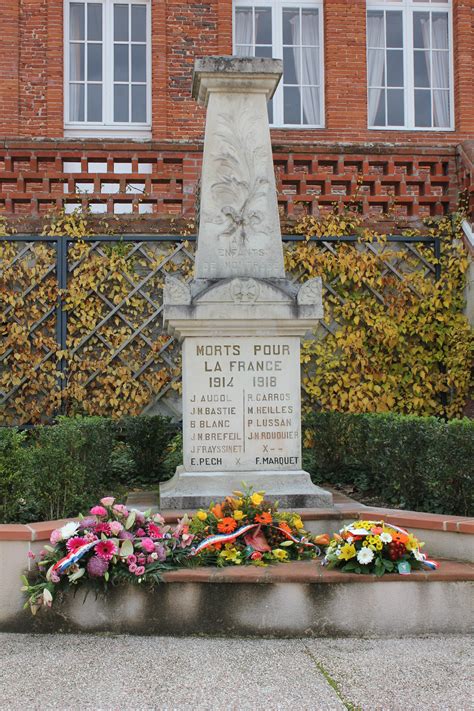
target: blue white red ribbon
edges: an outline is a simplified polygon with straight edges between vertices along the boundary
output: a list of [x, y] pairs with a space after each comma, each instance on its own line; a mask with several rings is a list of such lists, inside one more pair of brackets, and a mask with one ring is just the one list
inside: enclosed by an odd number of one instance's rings
[[56, 572], [62, 573], [66, 571], [70, 566], [74, 564], [79, 560], [90, 550], [101, 541], [99, 540], [94, 540], [83, 545], [75, 550], [69, 553], [55, 564], [52, 570]]
[[203, 550], [213, 545], [233, 542], [237, 538], [256, 528], [261, 524], [248, 524], [231, 533], [225, 534], [215, 534], [210, 536], [205, 539], [196, 547], [191, 549], [189, 556], [194, 556], [198, 554]]
[[[229, 534], [215, 534], [210, 536], [205, 539], [196, 547], [191, 550], [190, 556], [195, 556], [207, 548], [216, 544], [221, 544], [230, 543], [236, 540], [237, 538], [262, 525], [263, 524], [256, 523], [254, 524], [248, 524]], [[289, 539], [299, 545], [303, 545], [307, 547], [314, 547], [319, 555], [320, 551], [316, 545], [305, 538], [297, 538], [290, 533], [276, 526], [269, 526], [284, 534]]]

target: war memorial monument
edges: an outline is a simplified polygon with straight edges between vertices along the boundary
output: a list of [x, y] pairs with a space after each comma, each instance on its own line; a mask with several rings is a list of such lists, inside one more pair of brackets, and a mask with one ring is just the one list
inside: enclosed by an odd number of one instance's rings
[[332, 507], [332, 494], [312, 484], [309, 474], [301, 468], [300, 338], [316, 326], [323, 313], [320, 278], [312, 279], [299, 286], [285, 276], [267, 107], [282, 75], [282, 60], [259, 58], [207, 57], [194, 62], [193, 97], [207, 109], [201, 188], [200, 219], [194, 278], [189, 284], [168, 276], [164, 291], [164, 323], [169, 332], [182, 341], [184, 461], [171, 480], [160, 485], [161, 506], [168, 509], [207, 506], [211, 500], [221, 498], [245, 482], [286, 507]]

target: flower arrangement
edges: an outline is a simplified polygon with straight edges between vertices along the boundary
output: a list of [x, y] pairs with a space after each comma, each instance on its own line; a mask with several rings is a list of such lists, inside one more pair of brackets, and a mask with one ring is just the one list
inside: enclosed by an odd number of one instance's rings
[[438, 567], [437, 563], [428, 559], [420, 550], [424, 544], [419, 542], [414, 535], [392, 524], [387, 524], [382, 521], [356, 521], [341, 529], [329, 542], [323, 564], [330, 568], [339, 568], [345, 572], [368, 574], [374, 573], [379, 577], [387, 573], [409, 574], [412, 569], [429, 568], [434, 569]]
[[[51, 533], [50, 544], [45, 546], [36, 562], [36, 569], [30, 577], [22, 576], [23, 590], [28, 598], [25, 607], [29, 605], [34, 615], [41, 606], [51, 607], [55, 596], [62, 589], [88, 581], [106, 589], [107, 585], [127, 581], [132, 583], [153, 585], [160, 582], [163, 571], [186, 565], [234, 565], [245, 564], [262, 565], [294, 559], [313, 558], [320, 554], [319, 548], [304, 529], [300, 516], [294, 513], [279, 513], [275, 504], [264, 499], [264, 492], [237, 492], [220, 503], [211, 505], [207, 511], [201, 510], [191, 517], [185, 515], [174, 528], [167, 526], [161, 514], [131, 510], [109, 497], [101, 499], [100, 504], [91, 508], [88, 516], [69, 523]], [[320, 544], [329, 541], [323, 536]]]
[[[153, 584], [159, 582], [163, 571], [179, 564], [188, 553], [188, 548], [193, 538], [185, 524], [180, 524], [172, 530], [160, 514], [130, 510], [111, 497], [102, 498], [99, 505], [90, 508], [90, 515], [68, 523], [61, 528], [53, 530], [50, 539], [51, 545], [45, 545], [39, 555], [33, 581], [22, 575], [23, 589], [28, 597], [25, 607], [29, 605], [34, 615], [42, 604], [51, 608], [54, 597], [59, 590], [88, 580], [102, 587], [122, 581]], [[37, 559], [33, 553], [30, 558]]]
[[295, 513], [278, 511], [277, 505], [265, 499], [264, 492], [253, 492], [247, 489], [245, 492], [237, 491], [220, 503], [212, 503], [207, 510], [200, 509], [189, 521], [189, 531], [194, 537], [194, 547], [191, 554], [203, 565], [216, 565], [220, 566], [248, 564], [263, 566], [269, 563], [313, 558], [321, 554], [317, 545], [329, 542], [329, 537], [313, 537], [304, 530], [304, 525], [299, 515]]

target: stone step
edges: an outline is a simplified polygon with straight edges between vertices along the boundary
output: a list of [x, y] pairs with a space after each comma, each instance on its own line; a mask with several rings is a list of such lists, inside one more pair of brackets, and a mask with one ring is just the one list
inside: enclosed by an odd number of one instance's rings
[[189, 568], [166, 572], [163, 576], [163, 583], [152, 590], [130, 585], [113, 588], [105, 595], [89, 594], [84, 601], [84, 589], [55, 601], [54, 608], [32, 619], [26, 611], [17, 617], [13, 627], [7, 624], [6, 630], [38, 632], [68, 631], [169, 635], [252, 636], [267, 635], [289, 637], [316, 636], [402, 636], [441, 633], [466, 633], [472, 630], [472, 601], [474, 565], [444, 560], [437, 571], [417, 571], [407, 576], [389, 575], [378, 578], [372, 575], [347, 574], [323, 568], [320, 561], [282, 563], [267, 567]]

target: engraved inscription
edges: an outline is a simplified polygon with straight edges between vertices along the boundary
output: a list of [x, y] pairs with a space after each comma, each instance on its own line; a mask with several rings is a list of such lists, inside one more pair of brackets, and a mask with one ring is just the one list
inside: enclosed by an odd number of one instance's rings
[[183, 399], [184, 463], [187, 470], [227, 471], [256, 471], [268, 469], [296, 469], [301, 467], [300, 439], [299, 338], [245, 338], [237, 339], [186, 338], [183, 351]]

